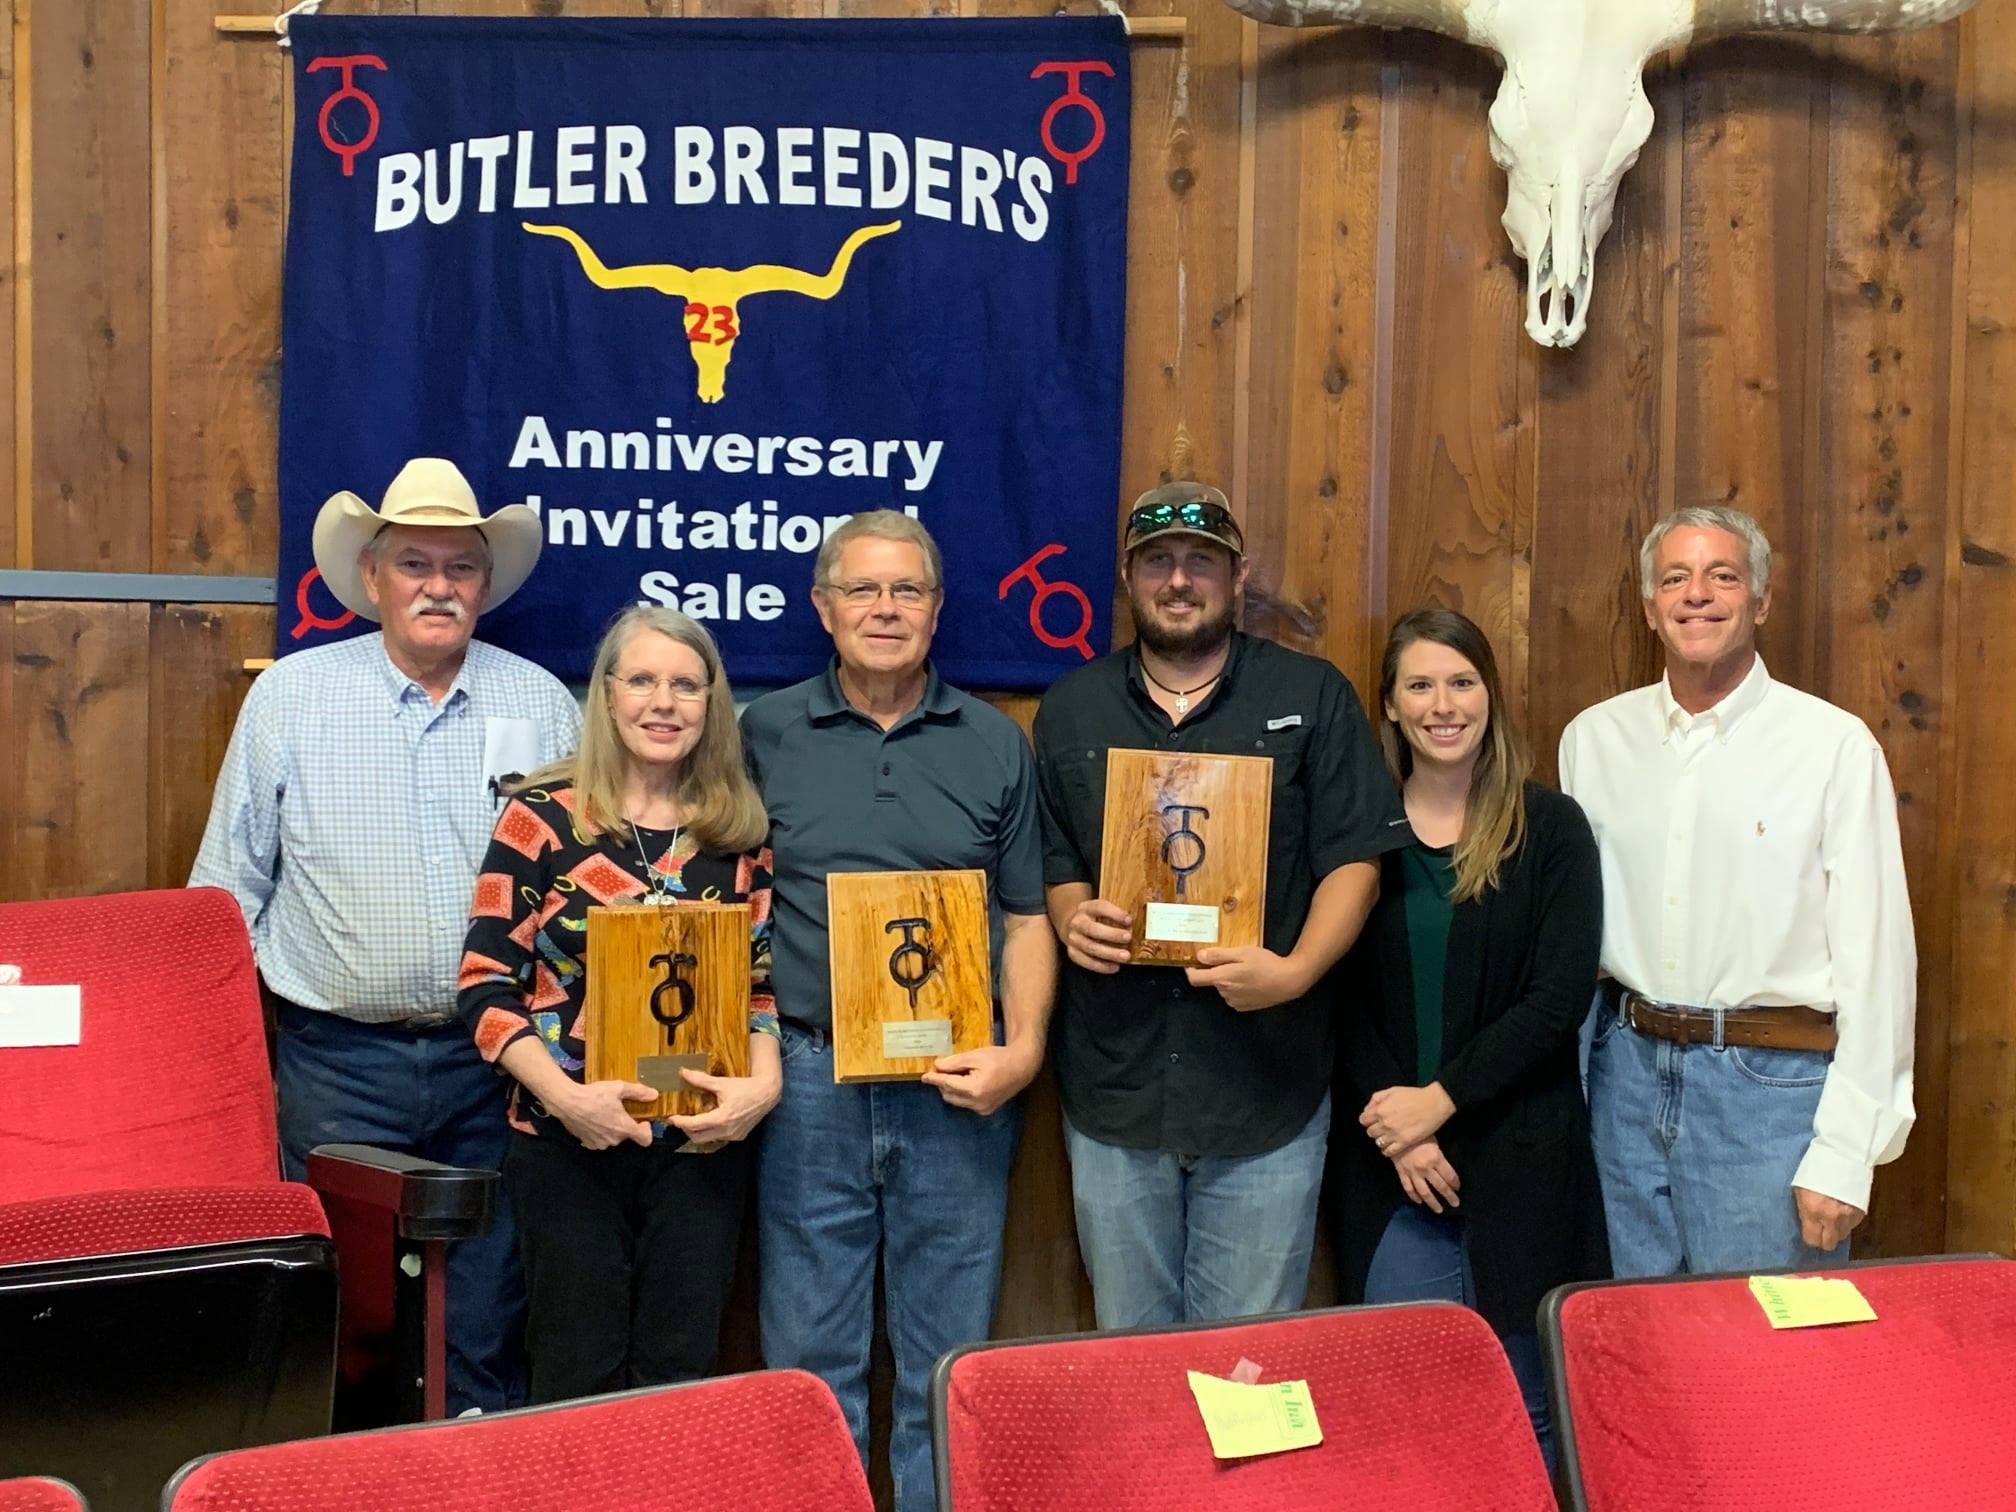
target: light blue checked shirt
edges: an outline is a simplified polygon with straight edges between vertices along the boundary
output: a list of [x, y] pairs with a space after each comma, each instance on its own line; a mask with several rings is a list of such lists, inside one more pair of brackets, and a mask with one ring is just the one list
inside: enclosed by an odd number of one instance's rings
[[233, 892], [246, 916], [260, 970], [275, 993], [303, 1006], [378, 1022], [452, 1009], [474, 882], [499, 809], [489, 779], [573, 753], [582, 727], [579, 706], [560, 680], [528, 660], [474, 640], [448, 694], [437, 704], [390, 662], [379, 633], [284, 657], [256, 679], [241, 711], [216, 784], [208, 826], [190, 881]]

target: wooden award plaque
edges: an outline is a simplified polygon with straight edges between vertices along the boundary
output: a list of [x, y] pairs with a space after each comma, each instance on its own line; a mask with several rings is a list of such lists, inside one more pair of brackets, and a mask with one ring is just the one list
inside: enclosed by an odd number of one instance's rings
[[584, 1034], [586, 1080], [636, 1081], [661, 1090], [654, 1102], [625, 1104], [639, 1120], [692, 1115], [712, 1109], [714, 1096], [689, 1088], [678, 1072], [683, 1065], [718, 1076], [748, 1075], [751, 920], [747, 903], [597, 906], [587, 912], [587, 985]]
[[1263, 943], [1267, 852], [1272, 786], [1272, 758], [1113, 749], [1108, 757], [1099, 897], [1127, 910], [1133, 919], [1132, 962], [1187, 967], [1205, 947], [1257, 946]]
[[937, 1057], [991, 1045], [993, 1012], [986, 878], [981, 870], [926, 872], [832, 873], [827, 878], [835, 1081], [841, 1083], [918, 1079]]

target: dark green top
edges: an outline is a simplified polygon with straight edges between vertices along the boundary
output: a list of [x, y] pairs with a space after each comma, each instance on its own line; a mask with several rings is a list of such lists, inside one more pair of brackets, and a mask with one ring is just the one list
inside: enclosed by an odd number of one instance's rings
[[1436, 1080], [1442, 1060], [1443, 1036], [1444, 975], [1453, 906], [1449, 899], [1453, 883], [1453, 847], [1431, 847], [1417, 841], [1403, 849], [1401, 874], [1415, 1007], [1418, 1085], [1426, 1086]]

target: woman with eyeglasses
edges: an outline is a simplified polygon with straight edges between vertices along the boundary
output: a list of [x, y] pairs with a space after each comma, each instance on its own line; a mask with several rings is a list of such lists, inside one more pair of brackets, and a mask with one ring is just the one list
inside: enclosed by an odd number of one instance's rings
[[[520, 781], [499, 818], [477, 883], [460, 977], [459, 1007], [482, 1055], [514, 1077], [507, 1117], [515, 1130], [502, 1175], [517, 1221], [529, 1305], [527, 1340], [534, 1403], [698, 1377], [713, 1370], [752, 1164], [747, 1137], [780, 1097], [781, 1065], [770, 979], [770, 869], [765, 808], [746, 774], [732, 695], [713, 638], [691, 618], [665, 607], [632, 607], [616, 618], [599, 647], [586, 695], [580, 750]], [[586, 988], [588, 909], [600, 904], [685, 904], [705, 901], [750, 904], [750, 1076], [683, 1075], [717, 1100], [706, 1114], [640, 1123], [623, 1104], [658, 1097], [651, 1087], [623, 1081], [585, 1082], [582, 1022]]]
[[1481, 1312], [1503, 1341], [1544, 1454], [1553, 1463], [1552, 1437], [1536, 1330], [1537, 1304], [1554, 1285], [1609, 1276], [1604, 1216], [1578, 1068], [1578, 1037], [1596, 975], [1602, 900], [1599, 857], [1589, 824], [1574, 801], [1529, 779], [1533, 759], [1505, 706], [1494, 655], [1485, 634], [1461, 613], [1429, 608], [1406, 615], [1392, 627], [1381, 666], [1379, 738], [1389, 772], [1400, 787], [1415, 841], [1383, 857], [1380, 895], [1346, 970], [1330, 1164], [1340, 1294], [1348, 1301], [1456, 1300]]

